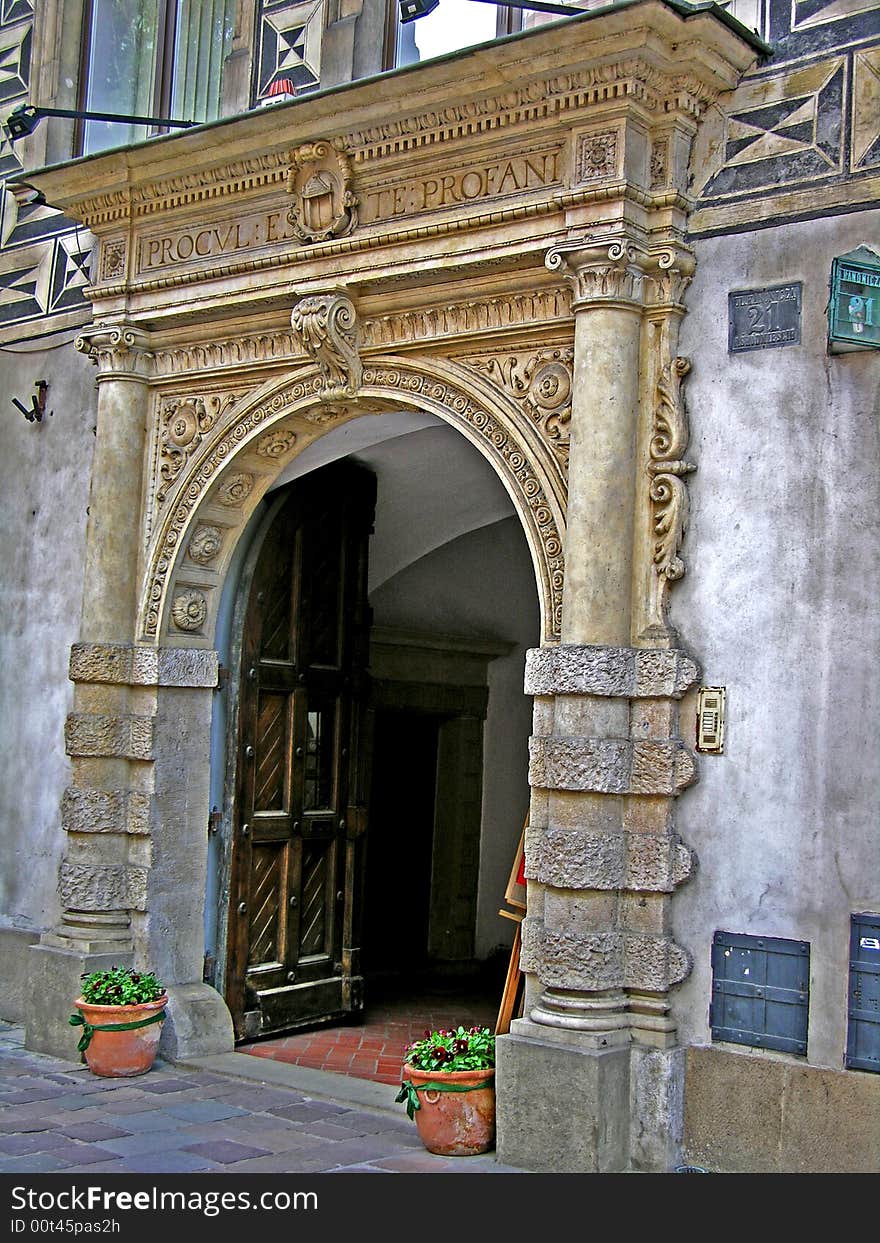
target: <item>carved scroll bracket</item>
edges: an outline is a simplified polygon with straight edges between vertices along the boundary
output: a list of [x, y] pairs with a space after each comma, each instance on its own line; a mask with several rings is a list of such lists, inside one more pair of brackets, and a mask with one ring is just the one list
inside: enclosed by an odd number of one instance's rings
[[303, 297], [294, 307], [291, 318], [292, 327], [307, 354], [317, 363], [323, 377], [325, 397], [355, 396], [361, 385], [363, 369], [359, 353], [357, 315], [353, 302], [340, 290]]
[[152, 375], [154, 360], [149, 334], [128, 324], [121, 323], [87, 329], [74, 340], [75, 349], [85, 355], [98, 367], [98, 381], [112, 378], [147, 379]]
[[688, 422], [681, 385], [691, 368], [690, 360], [682, 356], [670, 356], [668, 351], [666, 358], [662, 356], [654, 390], [653, 428], [647, 468], [650, 480], [649, 493], [652, 511], [652, 588], [649, 609], [651, 626], [666, 629], [665, 613], [668, 585], [684, 576], [686, 566], [679, 554], [688, 522], [689, 504], [685, 476], [696, 469], [696, 465], [685, 458], [689, 437]]
[[645, 272], [647, 252], [625, 237], [607, 236], [577, 240], [552, 248], [545, 257], [545, 265], [549, 270], [563, 273], [569, 281], [573, 290], [572, 310], [576, 311], [594, 305], [613, 305], [636, 309], [642, 306], [645, 290]]

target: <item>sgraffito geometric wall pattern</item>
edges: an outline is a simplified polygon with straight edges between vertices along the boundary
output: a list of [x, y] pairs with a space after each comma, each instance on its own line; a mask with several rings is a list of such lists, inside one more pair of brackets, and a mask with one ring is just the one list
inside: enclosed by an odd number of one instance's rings
[[[65, 329], [81, 326], [91, 313], [82, 292], [88, 281], [88, 263], [94, 241], [89, 233], [46, 205], [18, 203], [1, 183], [23, 170], [14, 147], [4, 135], [0, 148], [0, 346], [42, 339]], [[33, 5], [29, 0], [0, 0], [0, 115], [3, 119], [20, 103], [27, 102], [30, 76]]]
[[319, 83], [321, 42], [323, 23], [323, 0], [309, 0], [305, 3], [291, 3], [287, 0], [261, 0], [257, 14], [253, 98], [254, 104], [266, 97], [272, 84], [279, 79], [290, 79], [298, 93], [316, 89]]
[[760, 16], [765, 28], [759, 32], [773, 46], [773, 55], [750, 72], [735, 91], [722, 99], [714, 121], [710, 119], [695, 146], [692, 189], [700, 195], [691, 230], [695, 235], [822, 214], [827, 211], [876, 205], [880, 180], [880, 22], [877, 0], [768, 0]]

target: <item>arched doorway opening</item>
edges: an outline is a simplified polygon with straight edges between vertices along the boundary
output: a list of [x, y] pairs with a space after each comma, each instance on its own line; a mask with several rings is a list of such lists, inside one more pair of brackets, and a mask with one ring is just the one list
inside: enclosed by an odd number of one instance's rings
[[[530, 705], [522, 690], [524, 651], [539, 642], [540, 622], [534, 570], [521, 525], [506, 491], [488, 462], [457, 432], [434, 415], [400, 412], [356, 418], [315, 441], [282, 471], [253, 520], [250, 552], [238, 577], [239, 602], [230, 636], [230, 695], [246, 697], [250, 662], [242, 643], [247, 594], [275, 513], [304, 485], [320, 491], [323, 472], [343, 464], [375, 479], [375, 521], [369, 540], [367, 596], [370, 613], [369, 694], [362, 705], [368, 743], [364, 850], [348, 852], [349, 875], [339, 846], [334, 866], [341, 888], [323, 878], [325, 896], [342, 893], [355, 930], [346, 984], [286, 1014], [277, 999], [297, 994], [299, 966], [260, 967], [260, 958], [272, 946], [271, 925], [283, 933], [287, 916], [278, 901], [265, 905], [267, 884], [242, 898], [236, 890], [234, 835], [218, 878], [220, 918], [215, 936], [219, 969], [215, 983], [225, 988], [239, 1040], [336, 1022], [394, 991], [406, 993], [438, 985], [498, 1001], [511, 931], [497, 913], [529, 800], [526, 779]], [[267, 1006], [254, 991], [238, 999], [229, 992], [243, 983], [231, 969], [238, 903], [261, 900], [262, 949], [247, 950], [272, 993]], [[233, 768], [242, 740], [238, 709], [229, 716]], [[227, 774], [227, 798], [240, 798], [240, 775]], [[289, 884], [282, 897], [315, 903], [315, 893], [290, 892]], [[240, 835], [242, 818], [233, 807], [228, 822]], [[345, 885], [361, 886], [362, 902], [343, 891]], [[308, 980], [300, 978], [300, 998], [308, 994]]]

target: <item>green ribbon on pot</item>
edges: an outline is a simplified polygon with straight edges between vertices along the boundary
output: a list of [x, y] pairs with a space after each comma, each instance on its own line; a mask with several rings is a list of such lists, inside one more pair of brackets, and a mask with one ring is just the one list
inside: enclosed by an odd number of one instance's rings
[[77, 1047], [83, 1055], [90, 1044], [94, 1032], [124, 1031], [138, 1029], [162, 1020], [166, 1017], [166, 1010], [162, 1010], [144, 1019], [126, 1023], [104, 1024], [100, 1025], [88, 1023], [80, 1013], [72, 1014], [68, 1021], [70, 1026], [82, 1026], [84, 1030]]
[[400, 1092], [395, 1099], [395, 1103], [401, 1103], [406, 1102], [406, 1111], [408, 1116], [412, 1121], [415, 1112], [421, 1108], [421, 1103], [418, 1097], [418, 1091], [459, 1092], [467, 1092], [494, 1086], [491, 1078], [479, 1083], [473, 1084], [431, 1082], [419, 1084], [417, 1089], [411, 1081], [402, 1080]]

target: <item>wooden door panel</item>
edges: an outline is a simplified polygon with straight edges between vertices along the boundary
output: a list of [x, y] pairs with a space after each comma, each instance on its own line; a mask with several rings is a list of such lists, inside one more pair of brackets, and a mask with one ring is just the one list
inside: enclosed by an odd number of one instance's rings
[[362, 981], [353, 977], [358, 968], [359, 851], [355, 839], [365, 831], [361, 739], [366, 712], [369, 611], [366, 600], [366, 555], [375, 499], [375, 479], [360, 468], [341, 462], [289, 487], [254, 558], [241, 643], [237, 748], [238, 764], [230, 894], [230, 943], [226, 993], [238, 1037], [279, 1030], [344, 1013], [362, 1005]]
[[251, 873], [248, 906], [250, 918], [248, 942], [248, 967], [283, 964], [284, 904], [287, 874], [287, 843], [256, 844], [251, 850]]
[[290, 764], [289, 759], [291, 743], [291, 704], [289, 694], [265, 693], [261, 689], [258, 702], [256, 725], [254, 793], [254, 812], [275, 811], [286, 811], [289, 805], [288, 797]]

